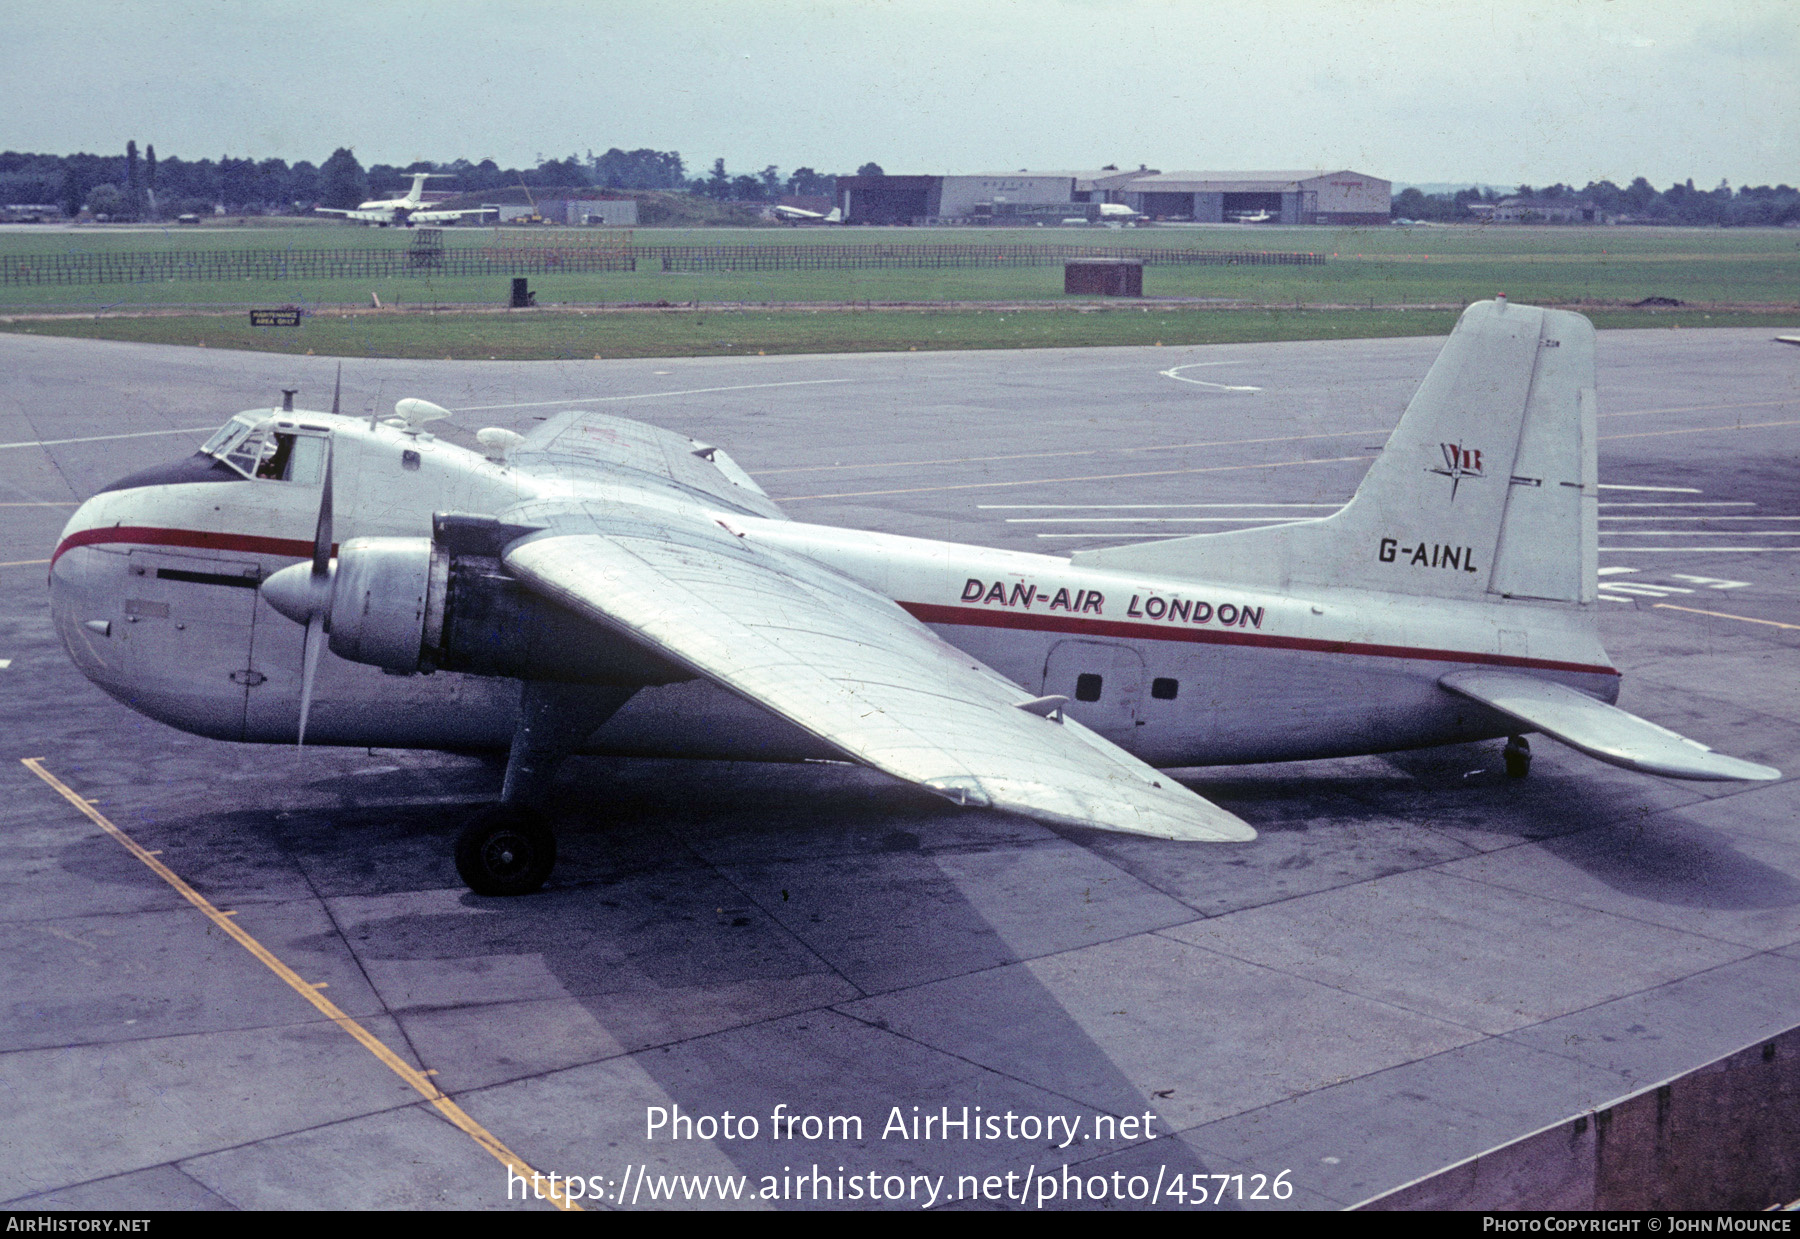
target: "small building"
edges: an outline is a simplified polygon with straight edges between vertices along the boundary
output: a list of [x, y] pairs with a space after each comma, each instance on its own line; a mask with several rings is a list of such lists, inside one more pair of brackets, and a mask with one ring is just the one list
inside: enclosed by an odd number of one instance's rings
[[1275, 171], [1182, 171], [1136, 176], [1119, 189], [1120, 199], [1152, 220], [1222, 223], [1248, 219], [1282, 224], [1347, 225], [1386, 224], [1391, 220], [1391, 181], [1348, 170], [1283, 170]]
[[1141, 165], [1133, 171], [1115, 168], [928, 176], [862, 176], [837, 179], [837, 204], [847, 223], [1056, 223], [1075, 218], [1096, 219], [1102, 204], [1123, 204], [1154, 220], [1225, 223], [1243, 219], [1290, 224], [1360, 225], [1389, 223], [1391, 213], [1391, 181], [1351, 171], [1163, 172]]
[[595, 225], [613, 227], [637, 226], [638, 221], [637, 210], [638, 204], [635, 199], [570, 198], [566, 199], [545, 199], [538, 202], [538, 212], [547, 222], [579, 226]]
[[1606, 223], [1606, 216], [1593, 202], [1566, 198], [1541, 199], [1522, 197], [1502, 199], [1493, 210], [1492, 219], [1497, 223]]
[[638, 224], [638, 202], [634, 199], [550, 199], [542, 199], [534, 204], [483, 204], [484, 208], [495, 212], [498, 222], [504, 224], [536, 217], [546, 223], [577, 226], [634, 227]]

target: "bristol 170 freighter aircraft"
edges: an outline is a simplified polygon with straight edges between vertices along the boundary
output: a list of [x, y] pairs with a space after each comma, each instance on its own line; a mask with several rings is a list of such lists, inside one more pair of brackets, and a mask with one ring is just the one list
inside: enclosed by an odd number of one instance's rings
[[1505, 737], [1508, 771], [1524, 774], [1534, 731], [1619, 766], [1682, 779], [1776, 779], [1779, 771], [1723, 755], [1614, 707], [1620, 683], [1596, 633], [1597, 503], [1593, 327], [1580, 315], [1494, 301], [1469, 307], [1348, 506], [1324, 519], [1051, 557], [792, 522], [724, 451], [663, 429], [585, 411], [562, 412], [528, 436], [489, 428], [479, 454], [446, 443], [425, 429], [442, 408], [404, 399], [386, 421], [274, 408], [237, 414], [192, 458], [125, 478], [80, 506], [63, 535], [49, 571], [55, 624], [80, 670], [117, 699], [176, 728], [236, 741], [507, 751], [502, 794], [465, 827], [455, 847], [459, 873], [480, 894], [535, 891], [553, 866], [556, 842], [539, 807], [562, 759], [576, 753], [856, 762], [952, 799], [1056, 823], [1192, 841], [1250, 841], [1253, 829], [1164, 773], [1162, 768], [1342, 756]]

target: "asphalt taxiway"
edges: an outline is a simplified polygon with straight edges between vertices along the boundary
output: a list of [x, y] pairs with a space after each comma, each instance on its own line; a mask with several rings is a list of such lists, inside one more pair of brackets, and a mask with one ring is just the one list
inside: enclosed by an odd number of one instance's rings
[[[386, 750], [284, 751], [191, 738], [131, 713], [81, 679], [49, 629], [43, 563], [74, 504], [124, 473], [184, 454], [227, 416], [299, 385], [303, 407], [329, 404], [333, 360], [0, 335], [0, 1098], [0, 1200], [19, 1208], [523, 1207], [492, 1144], [541, 1172], [581, 1176], [586, 1207], [644, 1207], [744, 1176], [779, 1207], [857, 1178], [895, 1207], [959, 1207], [1037, 1204], [1046, 1174], [1125, 1193], [1225, 1188], [1224, 1207], [1341, 1207], [1800, 1023], [1800, 799], [1794, 784], [1686, 784], [1626, 773], [1539, 739], [1529, 779], [1504, 779], [1498, 743], [1352, 760], [1186, 771], [1183, 777], [1262, 832], [1254, 844], [1204, 847], [1069, 830], [963, 809], [847, 766], [575, 760], [560, 781], [561, 864], [548, 890], [522, 900], [479, 899], [457, 882], [448, 849], [459, 817], [497, 789], [497, 767], [473, 759]], [[1440, 344], [1412, 339], [1208, 347], [553, 363], [347, 361], [343, 408], [363, 412], [415, 395], [458, 410], [449, 439], [579, 406], [645, 419], [725, 447], [797, 518], [1048, 552], [1326, 511], [1349, 496]], [[1800, 356], [1760, 331], [1612, 331], [1600, 334], [1603, 634], [1625, 678], [1621, 705], [1730, 754], [1800, 772], [1800, 504], [1792, 445], [1800, 425]], [[1017, 1121], [993, 1140], [890, 1125], [964, 1108]], [[650, 1119], [753, 1115], [755, 1137], [646, 1135]], [[189, 900], [96, 820], [108, 821], [195, 893]], [[1080, 1120], [1075, 1133], [1026, 1135], [1025, 1116]], [[35, 757], [92, 815], [20, 762]]]

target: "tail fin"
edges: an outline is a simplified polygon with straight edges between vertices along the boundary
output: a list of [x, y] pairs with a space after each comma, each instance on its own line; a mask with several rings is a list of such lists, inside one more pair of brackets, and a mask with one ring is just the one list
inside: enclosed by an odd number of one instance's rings
[[1597, 576], [1597, 498], [1593, 327], [1575, 313], [1512, 305], [1502, 300], [1474, 303], [1465, 312], [1349, 505], [1327, 519], [1076, 553], [1076, 564], [1282, 588], [1297, 584], [1339, 585], [1437, 597], [1513, 597], [1574, 604], [1593, 603]]

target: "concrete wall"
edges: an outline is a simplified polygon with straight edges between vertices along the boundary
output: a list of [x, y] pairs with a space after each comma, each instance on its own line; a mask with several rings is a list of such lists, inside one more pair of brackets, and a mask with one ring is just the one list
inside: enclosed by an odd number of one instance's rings
[[1358, 1206], [1366, 1210], [1758, 1210], [1800, 1198], [1800, 1029], [1792, 1029], [1678, 1077], [1490, 1151]]

